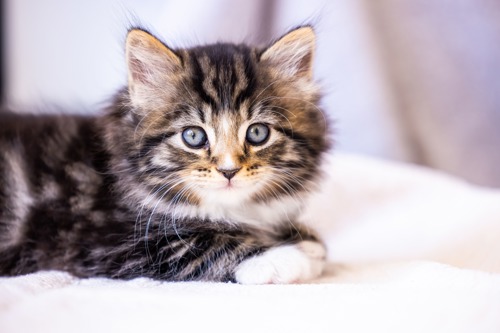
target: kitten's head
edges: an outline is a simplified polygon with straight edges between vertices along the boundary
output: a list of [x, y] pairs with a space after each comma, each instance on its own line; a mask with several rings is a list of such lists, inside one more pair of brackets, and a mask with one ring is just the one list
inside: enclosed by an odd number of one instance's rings
[[312, 78], [312, 66], [315, 44], [315, 34], [310, 26], [295, 28], [265, 49], [233, 44], [217, 44], [184, 49], [172, 49], [147, 32], [136, 28], [129, 32], [126, 43], [126, 58], [128, 66], [128, 89], [124, 94], [127, 107], [122, 108], [123, 121], [133, 135], [126, 139], [128, 167], [146, 190], [152, 204], [178, 202], [190, 204], [237, 205], [253, 202], [262, 202], [289, 197], [308, 190], [318, 171], [321, 154], [328, 148], [326, 118], [318, 106], [320, 96], [318, 87]]

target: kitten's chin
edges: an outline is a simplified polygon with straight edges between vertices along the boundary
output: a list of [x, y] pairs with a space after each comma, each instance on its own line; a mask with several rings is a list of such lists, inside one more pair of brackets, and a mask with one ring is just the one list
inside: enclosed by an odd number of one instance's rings
[[255, 191], [254, 186], [247, 184], [246, 185], [236, 182], [223, 182], [225, 183], [215, 184], [214, 183], [212, 187], [201, 189], [199, 195], [204, 203], [217, 206], [238, 206], [245, 203], [251, 198]]
[[228, 191], [231, 192], [239, 191], [245, 188], [245, 187], [240, 184], [238, 184], [234, 182], [227, 182], [224, 184], [220, 185], [215, 188], [215, 191], [228, 192]]

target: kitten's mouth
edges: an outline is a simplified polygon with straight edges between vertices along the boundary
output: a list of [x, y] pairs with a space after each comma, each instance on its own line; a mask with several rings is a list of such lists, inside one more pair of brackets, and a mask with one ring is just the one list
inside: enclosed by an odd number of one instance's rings
[[223, 185], [221, 184], [218, 188], [217, 186], [217, 190], [224, 191], [228, 191], [235, 190], [239, 187], [235, 186], [234, 182], [230, 181], [226, 181]]
[[246, 191], [250, 190], [250, 187], [252, 187], [257, 183], [249, 184], [249, 183], [242, 180], [238, 180], [230, 179], [232, 180], [220, 181], [220, 180], [215, 183], [212, 188], [213, 190], [221, 192], [233, 192]]

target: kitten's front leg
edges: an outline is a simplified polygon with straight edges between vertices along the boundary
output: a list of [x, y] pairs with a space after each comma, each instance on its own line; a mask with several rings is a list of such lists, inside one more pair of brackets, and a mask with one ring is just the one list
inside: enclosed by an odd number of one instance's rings
[[324, 245], [315, 237], [308, 233], [302, 233], [297, 230], [297, 233], [290, 237], [302, 239], [299, 241], [292, 239], [284, 239], [284, 244], [269, 249], [255, 256], [249, 258], [241, 262], [236, 268], [234, 276], [236, 281], [243, 284], [281, 284], [305, 282], [313, 279], [319, 276], [323, 271], [326, 260], [326, 250]]
[[[318, 238], [300, 226], [287, 224], [278, 231], [268, 232], [243, 228], [227, 230], [212, 229], [202, 230], [198, 228], [197, 232], [170, 235], [154, 234], [157, 238], [150, 238], [147, 243], [141, 242], [125, 255], [119, 253], [119, 258], [109, 257], [107, 261], [112, 263], [111, 267], [118, 268], [118, 272], [104, 271], [101, 275], [122, 278], [132, 278], [143, 276], [172, 281], [202, 280], [207, 281], [233, 281], [245, 284], [290, 283], [308, 281], [320, 275], [325, 263], [325, 248]], [[121, 260], [125, 260], [118, 265], [114, 265]]]

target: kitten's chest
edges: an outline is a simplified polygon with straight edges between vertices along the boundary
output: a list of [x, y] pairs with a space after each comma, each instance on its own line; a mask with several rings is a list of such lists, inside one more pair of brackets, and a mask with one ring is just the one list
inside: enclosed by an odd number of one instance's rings
[[301, 202], [293, 198], [284, 198], [282, 199], [259, 203], [250, 203], [238, 205], [233, 205], [221, 203], [214, 204], [214, 202], [202, 203], [199, 206], [191, 208], [188, 214], [193, 217], [206, 218], [216, 221], [226, 221], [232, 224], [244, 224], [260, 228], [270, 227], [274, 225], [282, 224], [284, 222], [293, 221], [300, 212], [301, 208]]

